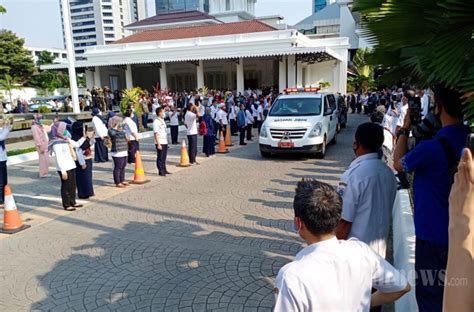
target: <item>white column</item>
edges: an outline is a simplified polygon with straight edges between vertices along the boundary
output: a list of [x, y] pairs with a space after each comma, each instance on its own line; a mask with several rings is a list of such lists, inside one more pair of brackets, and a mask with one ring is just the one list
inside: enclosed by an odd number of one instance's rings
[[340, 63], [340, 71], [339, 75], [340, 87], [339, 93], [340, 91], [342, 95], [347, 93], [347, 76], [348, 56], [349, 51], [345, 51], [345, 53], [343, 53], [343, 59]]
[[[330, 89], [334, 92], [340, 92], [341, 87], [340, 82], [340, 70], [341, 62], [339, 61], [334, 61], [333, 76], [333, 81], [331, 87], [330, 85]], [[346, 93], [342, 93], [340, 94], [344, 94]]]
[[168, 88], [167, 83], [167, 74], [166, 63], [162, 62], [164, 63], [161, 63], [160, 72], [160, 88], [162, 89], [166, 89]]
[[93, 71], [89, 70], [85, 70], [85, 74], [86, 86], [87, 89], [92, 90], [92, 89], [94, 86], [94, 75]]
[[244, 85], [244, 67], [243, 58], [239, 58], [239, 62], [236, 67], [237, 85], [237, 93], [241, 92], [243, 94], [245, 86]]
[[127, 63], [125, 73], [126, 84], [126, 88], [128, 89], [132, 89], [133, 87], [133, 83], [132, 72], [131, 65]]
[[94, 85], [99, 88], [102, 87], [100, 71], [100, 67], [96, 66], [94, 69]]
[[288, 56], [284, 55], [281, 58], [280, 62], [279, 60], [279, 92], [283, 92], [287, 87], [287, 70], [286, 66], [287, 62], [287, 57]]
[[311, 64], [308, 64], [305, 68], [305, 74], [304, 81], [305, 87], [310, 87], [312, 83], [312, 68]]
[[300, 87], [303, 85], [303, 68], [302, 63], [301, 61], [297, 61], [296, 68], [297, 66], [297, 72], [296, 76], [297, 76], [296, 80], [296, 84], [299, 88]]
[[67, 54], [68, 62], [68, 70], [71, 96], [74, 113], [80, 113], [80, 108], [79, 103], [77, 82], [75, 66], [75, 56], [73, 48], [72, 38], [71, 25], [70, 12], [69, 1], [65, 0], [61, 0], [62, 13], [63, 17], [63, 22], [65, 37], [65, 42]]
[[288, 61], [287, 59], [288, 65], [288, 87], [292, 88], [295, 87], [296, 87], [296, 72], [295, 55], [288, 55]]
[[204, 86], [204, 74], [203, 61], [201, 60], [199, 60], [199, 64], [200, 65], [196, 66], [197, 72], [197, 88], [203, 88]]

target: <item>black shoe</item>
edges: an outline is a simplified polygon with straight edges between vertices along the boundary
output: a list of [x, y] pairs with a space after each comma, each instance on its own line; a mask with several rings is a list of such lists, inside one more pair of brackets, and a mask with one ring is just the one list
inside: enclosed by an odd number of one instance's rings
[[171, 172], [167, 171], [165, 171], [165, 174], [173, 174]]
[[160, 176], [166, 177], [166, 174], [164, 173], [159, 173], [159, 177]]
[[241, 146], [246, 145], [247, 145], [247, 143], [240, 143], [240, 145], [243, 145]]

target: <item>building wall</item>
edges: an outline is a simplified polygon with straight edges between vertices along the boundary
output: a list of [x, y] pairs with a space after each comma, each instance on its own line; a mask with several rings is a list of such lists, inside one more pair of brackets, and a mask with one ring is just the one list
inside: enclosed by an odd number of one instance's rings
[[310, 81], [304, 81], [304, 86], [318, 86], [320, 82], [330, 82], [331, 86], [328, 89], [328, 91], [333, 92], [339, 92], [338, 83], [336, 80], [339, 77], [335, 77], [334, 72], [337, 65], [335, 61], [328, 61], [326, 62], [318, 63], [306, 66], [306, 70], [308, 70], [308, 67], [311, 73], [310, 77]]
[[38, 59], [39, 54], [43, 51], [47, 51], [51, 53], [55, 58], [53, 62], [54, 63], [66, 63], [67, 61], [67, 53], [65, 49], [44, 48], [30, 47], [26, 47], [26, 48], [32, 57], [34, 62], [36, 63]]

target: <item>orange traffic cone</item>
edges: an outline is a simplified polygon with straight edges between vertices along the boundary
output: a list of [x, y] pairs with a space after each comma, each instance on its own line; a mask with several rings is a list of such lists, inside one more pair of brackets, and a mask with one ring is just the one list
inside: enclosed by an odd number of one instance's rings
[[227, 128], [225, 138], [225, 145], [228, 146], [233, 146], [231, 135], [231, 132], [228, 126]]
[[30, 227], [29, 225], [23, 225], [20, 215], [17, 209], [13, 195], [10, 188], [7, 184], [4, 189], [5, 193], [4, 204], [5, 205], [4, 210], [4, 220], [3, 227], [0, 231], [1, 233], [12, 234], [23, 230]]
[[176, 166], [181, 167], [186, 167], [190, 166], [190, 162], [189, 158], [185, 139], [182, 140], [181, 151], [181, 156], [180, 163]]
[[220, 132], [219, 147], [217, 153], [227, 153], [229, 152], [227, 148], [226, 147], [226, 146], [223, 136], [222, 132]]
[[146, 180], [144, 169], [142, 163], [141, 156], [139, 151], [136, 151], [136, 156], [135, 169], [134, 180], [131, 182], [134, 184], [143, 184], [151, 181], [147, 179]]

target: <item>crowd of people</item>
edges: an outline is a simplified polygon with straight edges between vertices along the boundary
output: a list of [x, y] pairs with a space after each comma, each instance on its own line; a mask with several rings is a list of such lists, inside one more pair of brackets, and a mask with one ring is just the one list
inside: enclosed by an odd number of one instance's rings
[[[372, 121], [360, 125], [356, 131], [352, 148], [356, 157], [342, 177], [336, 189], [316, 180], [303, 180], [298, 183], [294, 200], [294, 223], [296, 231], [309, 245], [297, 254], [295, 260], [281, 269], [276, 280], [276, 311], [349, 310], [367, 310], [398, 299], [411, 289], [406, 277], [385, 260], [393, 207], [397, 189], [409, 187], [407, 173], [415, 173], [413, 183], [414, 220], [416, 235], [416, 298], [420, 311], [439, 311], [462, 305], [464, 311], [473, 310], [472, 285], [455, 288], [444, 283], [449, 277], [472, 277], [472, 259], [474, 167], [471, 152], [463, 149], [470, 129], [464, 124], [461, 95], [439, 84], [430, 91], [413, 90], [407, 86], [390, 88], [366, 96], [356, 93], [345, 96], [352, 113], [367, 113]], [[248, 90], [242, 94], [216, 90], [205, 92], [163, 92], [141, 97], [140, 102], [129, 106], [122, 115], [110, 111], [109, 103], [92, 102], [92, 128], [79, 121], [57, 120], [50, 126], [44, 125], [42, 114], [35, 114], [32, 131], [39, 158], [39, 174], [41, 178], [48, 176], [49, 154], [55, 154], [56, 170], [60, 178], [62, 203], [65, 210], [72, 211], [81, 206], [76, 201], [76, 196], [86, 199], [94, 195], [92, 168], [94, 163], [113, 161], [112, 178], [116, 187], [126, 188], [125, 170], [127, 165], [135, 163], [136, 152], [140, 150], [139, 123], [136, 114], [136, 105], [141, 105], [142, 123], [146, 128], [150, 118], [153, 122], [157, 175], [164, 176], [170, 174], [167, 168], [168, 145], [179, 144], [179, 125], [185, 126], [190, 164], [197, 165], [198, 137], [202, 136], [204, 156], [212, 157], [219, 139], [227, 134], [239, 136], [239, 143], [244, 146], [260, 128], [278, 93], [270, 90]], [[11, 128], [7, 119], [0, 130], [0, 188], [7, 184], [5, 141]], [[170, 140], [167, 132], [168, 124], [171, 132]]]

